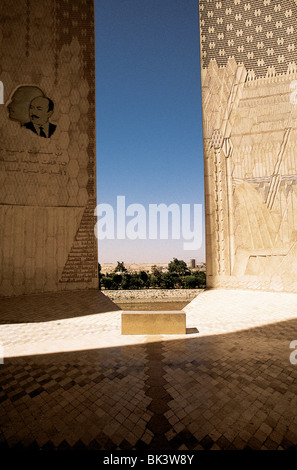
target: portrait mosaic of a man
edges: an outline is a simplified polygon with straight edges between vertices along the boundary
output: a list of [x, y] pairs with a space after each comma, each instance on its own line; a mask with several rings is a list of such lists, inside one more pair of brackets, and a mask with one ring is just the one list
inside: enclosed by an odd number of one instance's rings
[[39, 87], [28, 85], [20, 85], [13, 93], [7, 105], [7, 107], [9, 114], [9, 119], [19, 122], [21, 126], [23, 126], [37, 135], [44, 138], [50, 138], [56, 130], [56, 125], [49, 121], [54, 111], [54, 102], [48, 97], [44, 93]]

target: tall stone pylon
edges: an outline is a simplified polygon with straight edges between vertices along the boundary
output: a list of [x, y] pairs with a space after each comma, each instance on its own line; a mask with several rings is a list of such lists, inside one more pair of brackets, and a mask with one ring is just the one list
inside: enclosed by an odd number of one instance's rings
[[201, 66], [205, 183], [207, 285], [211, 287], [242, 288], [297, 292], [297, 166], [297, 108], [296, 91], [293, 86], [297, 79], [296, 54], [297, 4], [295, 0], [255, 0], [251, 1], [233, 0], [199, 0]]
[[0, 2], [1, 43], [0, 52], [0, 77], [4, 92], [4, 104], [0, 104], [0, 247], [0, 295], [4, 296], [74, 289], [92, 289], [98, 286], [97, 241], [94, 234], [96, 198], [95, 112], [95, 55], [94, 0], [53, 1], [41, 0], [37, 2], [18, 0]]

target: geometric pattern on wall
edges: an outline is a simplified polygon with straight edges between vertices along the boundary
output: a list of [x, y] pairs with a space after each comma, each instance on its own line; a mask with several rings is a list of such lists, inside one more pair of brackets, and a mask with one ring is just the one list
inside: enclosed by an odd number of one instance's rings
[[[81, 46], [83, 70], [83, 75], [86, 79], [88, 84], [88, 110], [87, 114], [88, 144], [87, 148], [88, 160], [87, 170], [88, 174], [88, 182], [86, 186], [89, 198], [80, 224], [76, 234], [75, 239], [60, 279], [60, 283], [75, 283], [75, 287], [80, 283], [91, 283], [95, 288], [97, 285], [97, 245], [94, 233], [95, 220], [94, 213], [96, 204], [95, 147], [95, 66], [94, 43], [94, 9], [93, 2], [84, 2], [84, 9], [81, 10], [81, 0], [75, 0], [70, 3], [63, 1], [56, 2], [55, 12], [57, 56], [60, 50], [66, 45], [71, 43], [75, 37]], [[57, 74], [58, 74], [58, 61], [55, 65]]]
[[297, 51], [297, 6], [294, 0], [281, 1], [277, 0], [253, 0], [249, 1], [239, 0], [227, 0], [221, 1], [210, 0], [200, 3], [201, 51], [204, 69], [208, 67], [210, 60], [216, 59], [218, 66], [226, 66], [229, 57], [234, 57], [238, 64], [243, 63], [248, 71], [252, 70], [256, 77], [262, 77], [274, 73], [279, 74], [287, 72], [289, 63], [297, 65], [296, 55]]
[[297, 158], [296, 154], [297, 134], [297, 114], [296, 93], [297, 85], [296, 49], [297, 5], [295, 1], [289, 0], [280, 3], [275, 0], [246, 1], [238, 0], [226, 1], [200, 0], [201, 73], [205, 179], [206, 243], [207, 285], [212, 287], [246, 288], [297, 292]]
[[74, 242], [70, 251], [60, 279], [60, 283], [81, 283], [94, 281], [97, 277], [97, 267], [94, 261], [94, 251], [96, 248], [96, 244], [94, 247], [94, 237], [93, 233], [94, 229], [94, 215], [93, 202], [90, 198], [89, 203], [85, 209], [75, 237]]
[[[16, 227], [20, 216], [20, 208], [24, 207], [23, 214], [33, 218], [25, 222], [41, 230], [39, 240], [43, 240], [44, 252], [41, 254], [41, 244], [28, 239], [20, 226], [8, 235], [5, 230], [6, 256], [0, 268], [0, 295], [15, 295], [25, 293], [77, 288], [97, 288], [97, 241], [94, 234], [96, 198], [95, 124], [95, 49], [94, 0], [59, 0], [34, 2], [30, 0], [3, 0], [0, 4], [0, 19], [2, 27], [0, 37], [0, 79], [4, 85], [4, 101], [8, 105], [16, 89], [21, 86], [37, 87], [55, 103], [50, 122], [56, 127], [53, 135], [45, 139], [33, 133], [24, 125], [11, 118], [6, 105], [0, 107], [0, 201], [3, 206], [1, 216], [6, 227]], [[15, 244], [19, 249], [22, 265], [10, 255]], [[38, 271], [30, 268], [30, 280], [26, 280], [27, 266], [38, 266]], [[67, 227], [72, 213], [76, 216], [71, 222], [71, 231]], [[71, 243], [70, 233], [76, 234]], [[83, 254], [88, 239], [87, 253]], [[19, 283], [18, 279], [25, 278], [25, 282]], [[52, 220], [46, 220], [49, 213]], [[81, 253], [79, 259], [74, 253]], [[80, 222], [78, 216], [84, 214]], [[78, 276], [72, 275], [75, 269]]]

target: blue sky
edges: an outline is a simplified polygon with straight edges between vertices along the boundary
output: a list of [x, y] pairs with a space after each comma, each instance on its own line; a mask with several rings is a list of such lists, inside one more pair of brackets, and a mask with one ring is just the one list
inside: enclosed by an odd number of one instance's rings
[[[150, 204], [204, 204], [202, 130], [198, 14], [198, 0], [95, 0], [96, 42], [96, 115], [97, 137], [97, 204], [111, 204], [116, 214], [117, 196], [125, 196], [127, 206], [133, 203], [141, 204], [148, 210]], [[116, 240], [103, 240], [99, 240], [99, 263], [122, 261], [129, 263], [169, 262], [174, 257], [188, 261], [192, 258], [202, 262], [205, 258], [204, 249], [204, 219], [203, 215], [203, 241], [201, 250], [183, 250], [184, 239], [176, 240]]]

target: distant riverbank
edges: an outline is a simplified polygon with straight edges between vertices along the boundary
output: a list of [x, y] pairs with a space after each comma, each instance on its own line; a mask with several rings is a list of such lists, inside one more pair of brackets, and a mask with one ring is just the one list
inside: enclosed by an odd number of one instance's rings
[[[125, 263], [125, 266], [129, 272], [138, 272], [142, 271], [151, 272], [152, 265], [153, 266], [157, 266], [161, 271], [166, 272], [168, 269], [168, 263], [164, 262], [165, 263], [148, 263], [138, 264], [134, 263], [134, 264]], [[102, 274], [111, 273], [113, 272], [117, 265], [117, 264], [108, 263], [104, 263], [102, 264], [101, 265], [101, 272]], [[205, 271], [205, 263], [201, 262], [200, 262], [196, 264], [196, 268], [194, 269], [198, 269], [202, 271]], [[189, 269], [190, 268], [190, 264], [188, 264]]]

